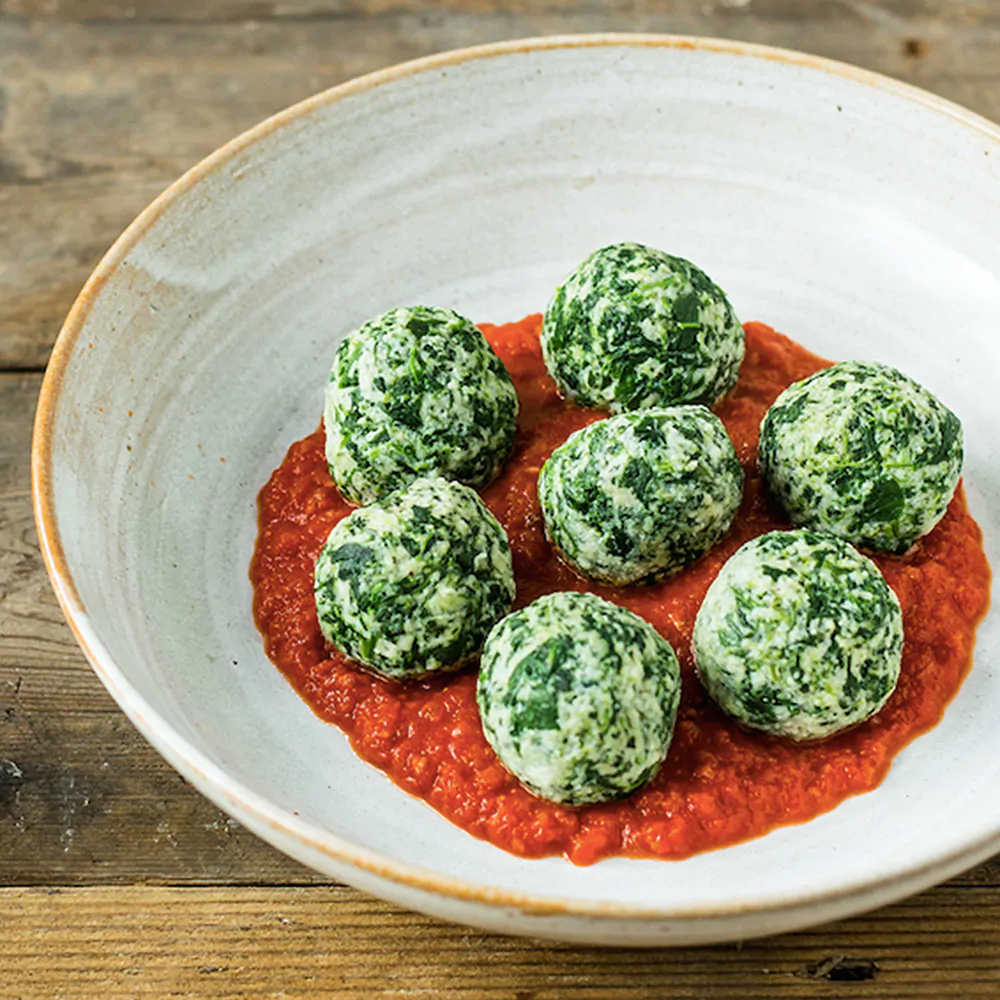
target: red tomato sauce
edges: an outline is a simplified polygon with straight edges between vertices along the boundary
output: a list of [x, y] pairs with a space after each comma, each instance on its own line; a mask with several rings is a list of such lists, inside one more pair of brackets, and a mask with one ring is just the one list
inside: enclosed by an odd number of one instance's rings
[[475, 698], [475, 671], [402, 687], [354, 666], [325, 644], [314, 611], [312, 565], [332, 527], [352, 509], [336, 490], [326, 467], [322, 429], [295, 443], [259, 495], [259, 537], [251, 571], [255, 616], [270, 658], [318, 716], [342, 728], [360, 756], [468, 832], [516, 854], [531, 857], [561, 854], [578, 865], [614, 855], [676, 859], [757, 837], [778, 826], [808, 821], [852, 795], [877, 787], [900, 749], [938, 722], [970, 666], [976, 626], [989, 602], [990, 573], [977, 525], [968, 512], [961, 486], [941, 523], [904, 556], [874, 556], [904, 609], [905, 643], [900, 681], [889, 702], [873, 720], [818, 744], [797, 745], [741, 728], [710, 702], [693, 673], [690, 643], [695, 616], [706, 590], [725, 560], [744, 542], [768, 530], [790, 527], [782, 512], [769, 501], [756, 466], [758, 427], [767, 408], [785, 386], [829, 364], [761, 323], [746, 324], [746, 356], [736, 388], [715, 410], [729, 430], [747, 477], [744, 501], [730, 534], [695, 565], [655, 587], [615, 589], [581, 580], [556, 558], [545, 538], [535, 487], [539, 467], [572, 431], [604, 416], [562, 401], [544, 367], [539, 346], [540, 315], [514, 324], [481, 327], [513, 378], [522, 402], [514, 451], [500, 478], [482, 492], [485, 501], [509, 534], [518, 584], [517, 608], [553, 590], [589, 590], [643, 615], [672, 643], [682, 663], [683, 693], [674, 738], [665, 764], [653, 781], [622, 801], [576, 809], [538, 800], [506, 772], [482, 734]]

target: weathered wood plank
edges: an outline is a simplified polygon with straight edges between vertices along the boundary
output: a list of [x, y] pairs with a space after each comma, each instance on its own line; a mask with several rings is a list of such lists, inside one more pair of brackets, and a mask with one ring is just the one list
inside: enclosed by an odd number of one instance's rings
[[[103, 252], [140, 209], [189, 166], [234, 135], [277, 110], [323, 88], [389, 64], [449, 48], [527, 35], [601, 31], [662, 31], [724, 36], [802, 49], [857, 63], [923, 85], [995, 118], [1000, 116], [1000, 9], [996, 5], [905, 0], [882, 3], [780, 0], [589, 0], [579, 5], [560, 0], [251, 0], [147, 0], [146, 4], [120, 0], [0, 0], [0, 71], [0, 367], [41, 367], [72, 299]], [[187, 21], [198, 17], [215, 22], [208, 26]]]
[[46, 691], [31, 669], [13, 673], [0, 666], [0, 885], [102, 884], [115, 882], [296, 884], [325, 881], [267, 846], [219, 811], [195, 791], [154, 752], [101, 692], [93, 688], [97, 678], [81, 673], [76, 687], [88, 701], [108, 700], [106, 712], [74, 712], [65, 709], [33, 710], [23, 708], [19, 696], [26, 688]]
[[997, 996], [1000, 991], [1000, 899], [994, 891], [941, 889], [870, 915], [795, 934], [732, 945], [676, 950], [605, 950], [499, 937], [464, 929], [394, 908], [344, 888], [317, 887], [296, 889], [232, 889], [0, 890], [0, 966], [4, 971], [5, 995], [20, 1000], [114, 996], [341, 998], [417, 996], [487, 1000], [566, 1000], [579, 997], [625, 1000], [812, 998], [828, 997], [891, 998]]
[[[427, 10], [431, 5], [424, 0], [140, 0], [0, 0], [0, 13], [69, 22], [120, 21], [139, 23], [184, 22], [219, 23], [252, 20], [260, 21], [321, 20], [356, 13], [370, 15], [402, 10]], [[727, 0], [661, 0], [657, 3], [643, 5], [643, 10], [656, 9], [672, 15], [743, 22], [787, 20], [800, 25], [846, 20], [859, 23], [892, 21], [939, 28], [950, 25], [994, 23], [1000, 19], [996, 5], [948, 0], [877, 0], [863, 3], [856, 0]], [[475, 12], [556, 10], [572, 6], [575, 10], [596, 9], [606, 12], [636, 13], [636, 5], [628, 0], [580, 0], [571, 4], [564, 0], [440, 0], [434, 5], [442, 10]]]
[[30, 446], [33, 417], [37, 393], [41, 383], [40, 377], [32, 374], [8, 374], [0, 377], [0, 497], [28, 487], [30, 477]]
[[[45, 575], [31, 515], [28, 458], [31, 424], [40, 375], [0, 374], [0, 886], [113, 884], [127, 882], [298, 884], [324, 881], [275, 851], [223, 815], [184, 782], [141, 737], [114, 704], [85, 661], [63, 619]], [[1000, 857], [957, 880], [955, 884], [1000, 887]]]

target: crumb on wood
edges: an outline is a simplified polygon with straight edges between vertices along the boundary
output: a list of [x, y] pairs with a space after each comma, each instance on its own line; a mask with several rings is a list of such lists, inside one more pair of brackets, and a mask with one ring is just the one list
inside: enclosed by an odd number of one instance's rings
[[827, 956], [817, 962], [808, 964], [797, 975], [812, 979], [824, 979], [834, 982], [852, 982], [874, 980], [880, 968], [874, 961], [866, 959], [857, 959], [838, 954]]
[[916, 59], [923, 58], [929, 53], [930, 45], [925, 39], [914, 37], [903, 39], [903, 51], [906, 56]]

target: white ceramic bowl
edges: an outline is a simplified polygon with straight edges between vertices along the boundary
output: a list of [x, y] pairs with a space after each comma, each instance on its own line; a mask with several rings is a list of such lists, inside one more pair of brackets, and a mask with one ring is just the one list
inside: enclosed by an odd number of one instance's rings
[[662, 37], [617, 36], [517, 42], [452, 53], [378, 73], [307, 100], [234, 141], [185, 175], [136, 220], [102, 262], [74, 306], [53, 353], [38, 412], [34, 459], [36, 508], [44, 553], [59, 599], [94, 668], [138, 729], [201, 791], [268, 842], [321, 871], [408, 907], [500, 931], [602, 943], [659, 944], [706, 942], [781, 931], [870, 908], [923, 888], [1000, 850], [1000, 611], [981, 625], [974, 669], [940, 725], [901, 753], [882, 787], [804, 825], [678, 863], [613, 859], [581, 870], [560, 859], [523, 861], [470, 837], [356, 758], [340, 731], [317, 720], [267, 660], [251, 618], [248, 573], [256, 526], [256, 494], [291, 442], [317, 426], [325, 376], [338, 338], [369, 316], [399, 303], [449, 305], [478, 320], [505, 321], [542, 309], [557, 281], [591, 249], [614, 240], [641, 240], [696, 260], [728, 291], [741, 317], [766, 321], [829, 358], [869, 357], [901, 366], [954, 406], [966, 424], [968, 498], [995, 562], [1000, 540], [997, 373], [1000, 356], [1000, 129], [945, 101], [871, 74], [815, 58], [735, 43]]

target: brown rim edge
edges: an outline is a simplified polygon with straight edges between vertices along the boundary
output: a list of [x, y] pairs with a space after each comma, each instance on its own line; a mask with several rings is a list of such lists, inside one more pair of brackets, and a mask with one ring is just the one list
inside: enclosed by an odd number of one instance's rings
[[51, 353], [39, 396], [34, 423], [31, 462], [33, 505], [43, 559], [58, 600], [76, 638], [101, 681], [155, 749], [198, 784], [212, 784], [217, 795], [207, 795], [225, 810], [248, 815], [261, 824], [333, 859], [411, 889], [483, 905], [516, 909], [530, 915], [672, 920], [708, 920], [750, 913], [791, 912], [859, 895], [858, 911], [876, 895], [898, 889], [895, 899], [974, 863], [1000, 845], [1000, 829], [948, 854], [906, 871], [829, 890], [795, 896], [762, 904], [740, 903], [700, 908], [651, 909], [512, 893], [434, 875], [390, 860], [296, 819], [233, 780], [175, 733], [132, 688], [96, 636], [90, 636], [86, 612], [65, 557], [56, 520], [52, 476], [52, 434], [63, 378], [78, 338], [96, 298], [118, 266], [159, 218], [204, 178], [244, 150], [283, 127], [340, 100], [422, 72], [498, 56], [558, 49], [620, 46], [698, 50], [774, 61], [820, 71], [892, 93], [954, 119], [1000, 144], [1000, 126], [960, 106], [915, 87], [851, 65], [790, 50], [728, 40], [671, 35], [597, 34], [522, 39], [455, 50], [400, 64], [343, 83], [281, 111], [219, 148], [186, 172], [142, 211], [109, 249], [83, 287], [64, 322]]

